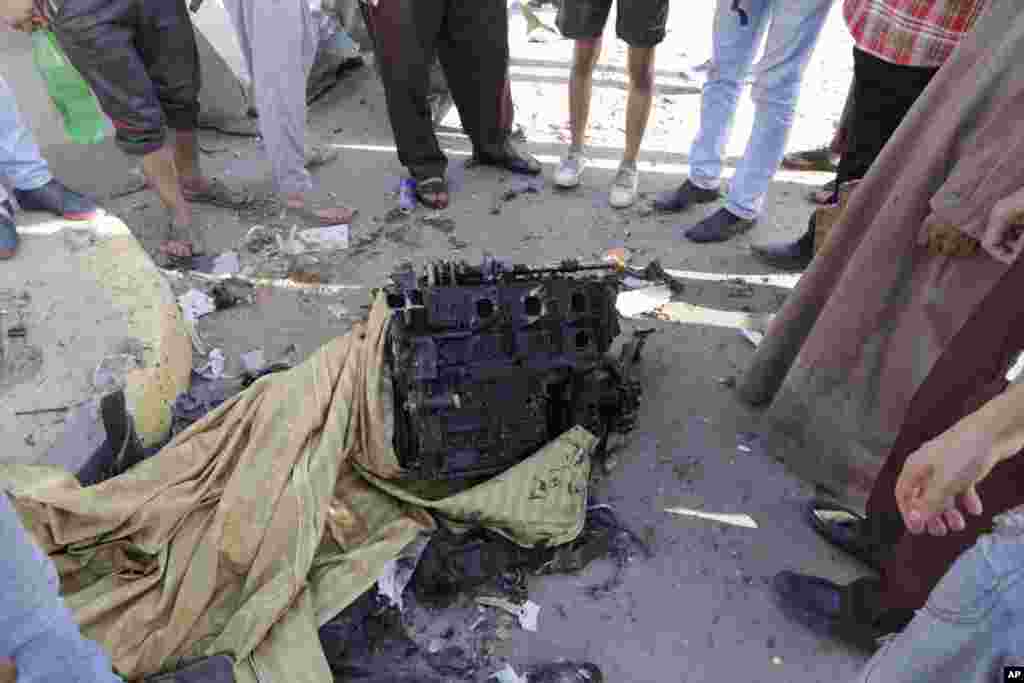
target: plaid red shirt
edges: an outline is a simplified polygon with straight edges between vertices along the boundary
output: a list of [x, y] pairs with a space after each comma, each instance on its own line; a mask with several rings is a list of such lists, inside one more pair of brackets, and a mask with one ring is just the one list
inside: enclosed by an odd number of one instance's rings
[[985, 4], [985, 0], [844, 0], [843, 7], [844, 17], [858, 48], [883, 60], [897, 64], [922, 67], [937, 67], [943, 64], [963, 36], [971, 27]]

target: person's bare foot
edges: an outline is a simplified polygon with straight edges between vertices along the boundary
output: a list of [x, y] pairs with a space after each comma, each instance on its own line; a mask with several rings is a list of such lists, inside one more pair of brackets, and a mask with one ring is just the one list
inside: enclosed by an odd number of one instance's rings
[[285, 204], [288, 209], [306, 214], [320, 222], [328, 225], [349, 223], [355, 216], [356, 210], [344, 206], [323, 208], [313, 207], [312, 202], [300, 194], [293, 194], [285, 196]]

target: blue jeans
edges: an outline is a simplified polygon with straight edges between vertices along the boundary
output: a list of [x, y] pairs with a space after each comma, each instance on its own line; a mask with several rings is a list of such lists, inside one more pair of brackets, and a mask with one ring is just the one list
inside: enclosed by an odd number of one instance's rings
[[756, 107], [753, 130], [742, 159], [737, 167], [726, 201], [726, 209], [740, 218], [753, 219], [760, 214], [769, 185], [783, 157], [792, 123], [803, 76], [834, 0], [746, 0], [743, 4], [750, 22], [743, 27], [736, 12], [732, 11], [730, 0], [718, 0], [714, 22], [712, 63], [702, 95], [701, 126], [690, 152], [691, 182], [704, 189], [719, 188], [725, 148], [730, 137], [743, 84], [750, 73], [759, 45], [765, 40], [764, 53], [753, 70], [752, 98]]
[[994, 533], [981, 537], [973, 547], [963, 553], [932, 591], [925, 605], [901, 634], [884, 645], [867, 664], [855, 683], [991, 683], [1002, 680], [1002, 666], [1024, 664], [1024, 507], [1019, 507], [995, 518]]
[[6, 184], [20, 190], [34, 190], [44, 185], [52, 179], [47, 163], [42, 157], [31, 131], [24, 124], [19, 114], [14, 94], [4, 79], [0, 75], [0, 180], [0, 201], [7, 199]]
[[0, 657], [12, 658], [17, 666], [17, 683], [121, 683], [121, 679], [113, 673], [110, 659], [97, 644], [84, 638], [59, 593], [59, 580], [53, 563], [29, 537], [5, 492], [0, 489]]

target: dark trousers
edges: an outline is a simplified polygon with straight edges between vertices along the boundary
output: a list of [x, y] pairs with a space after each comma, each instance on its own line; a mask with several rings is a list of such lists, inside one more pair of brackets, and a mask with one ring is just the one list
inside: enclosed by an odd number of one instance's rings
[[401, 163], [418, 179], [444, 175], [448, 163], [435, 137], [428, 98], [430, 91], [430, 71], [436, 55], [440, 60], [464, 130], [472, 142], [476, 155], [502, 157], [512, 122], [511, 90], [508, 80], [508, 18], [505, 0], [379, 0], [377, 6], [363, 4], [367, 25], [374, 40], [378, 69], [385, 88], [389, 116]]
[[854, 78], [849, 97], [853, 101], [846, 129], [847, 134], [846, 147], [839, 164], [837, 179], [840, 184], [846, 181], [863, 178], [938, 69], [897, 65], [880, 59], [854, 47]]
[[199, 112], [200, 66], [192, 22], [184, 0], [63, 0], [52, 27], [64, 52], [91, 87], [104, 111], [114, 121], [117, 145], [128, 154], [146, 155], [164, 146], [167, 128], [189, 130], [195, 128]]
[[980, 517], [967, 517], [967, 529], [940, 537], [907, 534], [899, 513], [894, 493], [896, 482], [908, 456], [926, 442], [939, 435], [1007, 387], [1005, 375], [1020, 350], [1024, 349], [1024, 308], [1019, 301], [1024, 288], [1024, 262], [1018, 260], [1007, 272], [949, 345], [913, 398], [900, 434], [873, 487], [867, 506], [867, 514], [879, 541], [886, 549], [882, 566], [881, 607], [886, 608], [920, 609], [932, 589], [961, 553], [976, 542], [979, 535], [992, 526], [992, 517], [1024, 503], [1024, 453], [999, 464], [977, 488], [985, 511]]

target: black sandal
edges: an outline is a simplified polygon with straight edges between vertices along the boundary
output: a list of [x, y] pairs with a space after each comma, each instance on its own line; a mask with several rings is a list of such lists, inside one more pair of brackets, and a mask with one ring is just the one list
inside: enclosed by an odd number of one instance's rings
[[816, 499], [808, 502], [805, 513], [808, 521], [812, 528], [829, 542], [876, 571], [880, 571], [880, 546], [872, 539], [866, 518], [858, 513], [846, 507], [821, 499]]
[[[417, 181], [415, 190], [417, 198], [421, 203], [430, 208], [436, 210], [441, 210], [447, 208], [450, 197], [442, 200], [437, 197], [442, 194], [449, 195], [449, 187], [446, 179], [442, 177], [436, 176]], [[434, 195], [434, 200], [428, 200], [425, 195]]]

